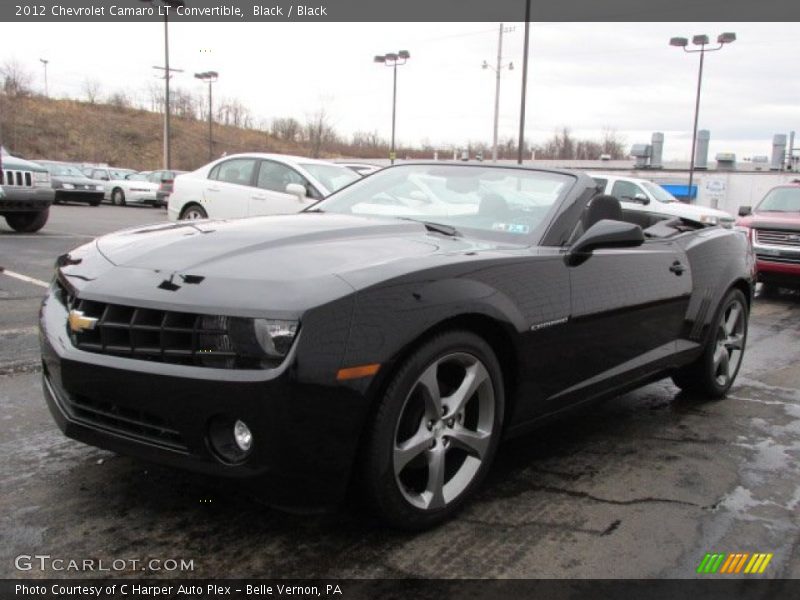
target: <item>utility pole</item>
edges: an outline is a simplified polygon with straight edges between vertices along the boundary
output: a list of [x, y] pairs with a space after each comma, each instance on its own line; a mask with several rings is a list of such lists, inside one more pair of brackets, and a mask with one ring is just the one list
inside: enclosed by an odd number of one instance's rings
[[491, 67], [485, 60], [482, 66], [483, 69], [492, 68], [496, 74], [495, 104], [494, 109], [492, 161], [496, 164], [498, 156], [498, 139], [499, 117], [499, 108], [501, 73], [503, 67], [513, 71], [513, 62], [506, 65], [502, 65], [502, 45], [504, 32], [508, 32], [513, 31], [514, 27], [508, 28], [504, 28], [504, 24], [500, 22], [499, 32], [497, 58], [496, 67]]
[[213, 115], [212, 92], [212, 84], [218, 80], [219, 73], [215, 71], [206, 71], [208, 72], [195, 73], [194, 77], [204, 82], [208, 83], [209, 104], [208, 113], [209, 161], [213, 160], [213, 140], [212, 131]]
[[523, 161], [523, 155], [526, 109], [527, 76], [528, 68], [529, 39], [530, 23], [531, 0], [527, 0], [526, 4], [525, 23], [524, 42], [523, 67], [521, 93], [520, 117], [518, 147], [517, 163], [521, 165]]
[[49, 97], [48, 85], [47, 70], [47, 66], [49, 62], [49, 60], [40, 58], [40, 62], [43, 64], [44, 70], [44, 79], [45, 97]]

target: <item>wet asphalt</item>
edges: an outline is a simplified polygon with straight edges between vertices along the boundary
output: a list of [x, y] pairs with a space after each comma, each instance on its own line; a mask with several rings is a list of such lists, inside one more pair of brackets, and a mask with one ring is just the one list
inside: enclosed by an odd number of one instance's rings
[[[788, 291], [755, 300], [750, 322], [750, 335], [741, 373], [729, 396], [722, 401], [686, 396], [667, 379], [595, 406], [502, 446], [487, 482], [473, 502], [453, 520], [432, 531], [413, 535], [386, 530], [353, 508], [321, 515], [292, 515], [269, 508], [227, 482], [168, 469], [96, 449], [65, 438], [53, 423], [42, 398], [35, 326], [42, 287], [0, 274], [0, 563], [0, 578], [28, 577], [133, 575], [140, 569], [101, 573], [56, 572], [51, 569], [18, 571], [14, 563], [18, 555], [46, 554], [62, 559], [193, 560], [192, 572], [144, 571], [145, 576], [348, 578], [352, 577], [599, 578], [697, 577], [696, 568], [707, 552], [759, 552], [775, 554], [761, 578], [800, 578], [800, 295]], [[0, 224], [0, 267], [47, 281], [56, 256], [102, 232], [166, 219], [163, 210], [144, 208], [57, 206], [45, 230], [35, 235], [15, 235]]]

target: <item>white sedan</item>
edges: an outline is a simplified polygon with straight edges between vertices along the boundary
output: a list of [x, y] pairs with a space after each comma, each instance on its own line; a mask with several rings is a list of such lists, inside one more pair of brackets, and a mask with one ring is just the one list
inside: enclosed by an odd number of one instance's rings
[[174, 188], [168, 200], [168, 215], [170, 220], [216, 218], [233, 218], [262, 215], [295, 213], [320, 200], [335, 191], [361, 178], [358, 174], [346, 167], [325, 161], [293, 156], [257, 153], [247, 153], [223, 157], [192, 172], [180, 175], [174, 181]]

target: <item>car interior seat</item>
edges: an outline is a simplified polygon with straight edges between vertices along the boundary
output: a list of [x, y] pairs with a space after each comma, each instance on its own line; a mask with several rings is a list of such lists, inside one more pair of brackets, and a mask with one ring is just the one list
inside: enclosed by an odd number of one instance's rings
[[602, 220], [616, 220], [620, 221], [624, 220], [622, 208], [620, 202], [616, 197], [609, 195], [600, 195], [594, 197], [589, 204], [584, 212], [582, 221], [583, 231], [587, 230], [593, 225]]
[[509, 214], [509, 209], [506, 201], [501, 195], [494, 193], [482, 195], [478, 208], [478, 216], [486, 218], [490, 218], [496, 221], [505, 221]]

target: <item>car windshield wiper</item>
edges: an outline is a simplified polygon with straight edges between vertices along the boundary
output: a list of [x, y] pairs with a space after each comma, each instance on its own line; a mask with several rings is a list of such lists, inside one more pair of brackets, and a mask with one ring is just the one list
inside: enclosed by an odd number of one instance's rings
[[459, 231], [455, 227], [445, 224], [428, 221], [423, 221], [407, 217], [398, 217], [403, 220], [414, 221], [423, 224], [428, 231], [432, 231], [453, 237], [456, 237], [461, 235]]

